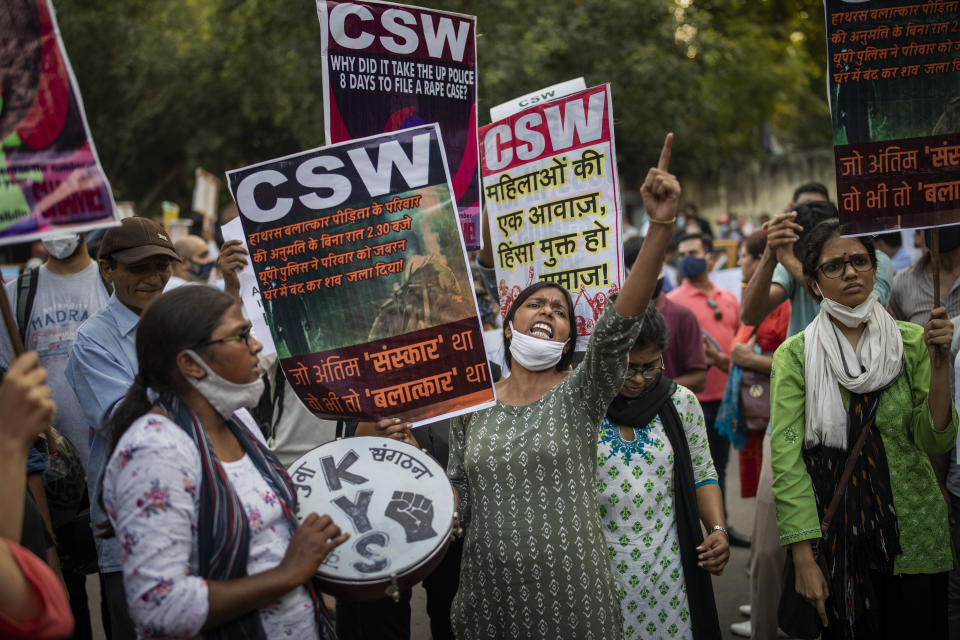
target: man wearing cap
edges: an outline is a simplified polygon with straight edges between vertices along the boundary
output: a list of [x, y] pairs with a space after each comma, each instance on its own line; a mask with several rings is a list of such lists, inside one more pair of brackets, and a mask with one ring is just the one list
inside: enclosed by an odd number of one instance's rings
[[[98, 429], [125, 395], [137, 372], [135, 330], [143, 310], [161, 294], [171, 274], [171, 262], [181, 260], [163, 227], [148, 218], [132, 217], [123, 220], [121, 226], [108, 229], [101, 243], [98, 261], [101, 274], [115, 289], [106, 306], [80, 327], [72, 347], [66, 373], [68, 382], [75, 392], [90, 430], [90, 449], [87, 473], [92, 522], [95, 529], [107, 520], [98, 500], [103, 472], [110, 452], [109, 435]], [[96, 539], [103, 594], [109, 615], [110, 638], [136, 638], [136, 633], [128, 615], [123, 587], [120, 546], [115, 538]]]

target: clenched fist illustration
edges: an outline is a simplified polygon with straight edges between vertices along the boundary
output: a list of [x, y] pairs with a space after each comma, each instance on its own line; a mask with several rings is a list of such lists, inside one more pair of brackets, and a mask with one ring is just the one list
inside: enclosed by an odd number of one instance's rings
[[385, 515], [397, 522], [402, 526], [406, 534], [406, 541], [410, 543], [428, 539], [438, 535], [432, 527], [434, 512], [432, 501], [423, 495], [410, 492], [395, 491], [390, 502], [387, 507]]

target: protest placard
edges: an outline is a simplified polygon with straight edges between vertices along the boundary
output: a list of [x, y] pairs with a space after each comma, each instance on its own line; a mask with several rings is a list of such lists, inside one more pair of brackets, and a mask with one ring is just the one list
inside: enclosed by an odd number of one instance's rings
[[47, 0], [5, 6], [0, 13], [0, 86], [3, 94], [0, 103], [0, 245], [37, 239], [52, 231], [81, 231], [119, 224], [109, 183], [97, 157], [87, 124], [78, 88], [63, 44], [52, 8]]
[[328, 144], [435, 122], [440, 125], [464, 239], [469, 249], [479, 246], [480, 181], [477, 152], [477, 133], [476, 18], [472, 16], [383, 2], [343, 2], [335, 0], [318, 0], [317, 7], [321, 26], [325, 130]]
[[517, 113], [529, 107], [561, 98], [587, 89], [584, 78], [579, 77], [574, 79], [555, 84], [513, 99], [490, 108], [491, 121], [501, 120]]
[[858, 234], [880, 231], [960, 223], [960, 41], [956, 20], [960, 2], [939, 0], [844, 2], [840, 0], [826, 0], [826, 13], [830, 101], [833, 119], [838, 202], [841, 218]]
[[[269, 355], [277, 352], [265, 316], [262, 297], [260, 295], [260, 286], [253, 268], [252, 263], [248, 260], [246, 265], [237, 272], [242, 303], [247, 316], [252, 325], [253, 334], [262, 345], [261, 355]], [[224, 241], [235, 240], [240, 241], [244, 249], [248, 250], [241, 220], [238, 216], [227, 223], [220, 226]]]
[[623, 272], [618, 190], [610, 87], [604, 84], [544, 105], [535, 106], [481, 129], [481, 168], [502, 313], [504, 317], [519, 293], [533, 282], [548, 280], [556, 283], [573, 295], [578, 336], [588, 336], [611, 294], [619, 290]]
[[237, 203], [260, 294], [277, 353], [289, 381], [305, 405], [319, 416], [366, 420], [395, 416], [423, 421], [488, 406], [494, 399], [479, 320], [438, 126], [433, 124], [334, 145], [228, 172], [228, 185]]
[[217, 209], [220, 185], [220, 180], [213, 175], [199, 167], [195, 169], [195, 183], [192, 201], [192, 211], [202, 214], [206, 221], [216, 220], [218, 211]]

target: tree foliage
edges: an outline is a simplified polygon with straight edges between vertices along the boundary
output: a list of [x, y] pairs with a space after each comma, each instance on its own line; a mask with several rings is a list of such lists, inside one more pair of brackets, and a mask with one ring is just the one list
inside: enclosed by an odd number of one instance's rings
[[[477, 15], [481, 125], [491, 105], [582, 74], [589, 85], [612, 83], [618, 155], [623, 176], [642, 172], [655, 159], [665, 131], [676, 131], [675, 169], [682, 174], [706, 174], [770, 151], [771, 138], [796, 149], [830, 144], [830, 121], [824, 94], [825, 45], [822, 7], [818, 0], [573, 0], [542, 3], [526, 0], [437, 0], [432, 7]], [[61, 30], [80, 85], [97, 147], [118, 199], [136, 201], [142, 214], [156, 214], [160, 198], [188, 203], [194, 167], [201, 166], [214, 173], [323, 144], [320, 28], [314, 3], [265, 0], [57, 0], [56, 5]]]

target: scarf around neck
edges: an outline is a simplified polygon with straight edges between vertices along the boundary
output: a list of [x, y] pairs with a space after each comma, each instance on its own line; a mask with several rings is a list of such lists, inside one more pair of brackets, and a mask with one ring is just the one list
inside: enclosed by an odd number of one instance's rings
[[[246, 576], [251, 532], [246, 512], [216, 454], [210, 441], [197, 416], [176, 396], [166, 396], [159, 402], [167, 414], [196, 444], [201, 459], [202, 475], [199, 491], [198, 529], [198, 572], [201, 577], [213, 580], [229, 580]], [[225, 422], [257, 470], [278, 498], [291, 533], [297, 529], [297, 496], [291, 480], [280, 462], [269, 449], [249, 433], [235, 414]], [[259, 610], [254, 610], [203, 634], [205, 639], [263, 640], [266, 635], [261, 623]], [[314, 586], [308, 582], [306, 586], [314, 605], [314, 613], [322, 638], [335, 638], [334, 634], [323, 612], [321, 600]]]
[[[844, 450], [848, 448], [847, 412], [843, 404], [840, 386], [852, 393], [865, 394], [885, 387], [899, 376], [903, 368], [903, 340], [896, 322], [879, 302], [875, 291], [865, 301], [853, 309], [826, 298], [821, 304], [821, 310], [805, 331], [804, 359], [805, 369], [805, 447], [823, 445]], [[866, 325], [855, 349], [833, 323], [832, 316], [847, 326], [857, 326], [865, 321]]]

